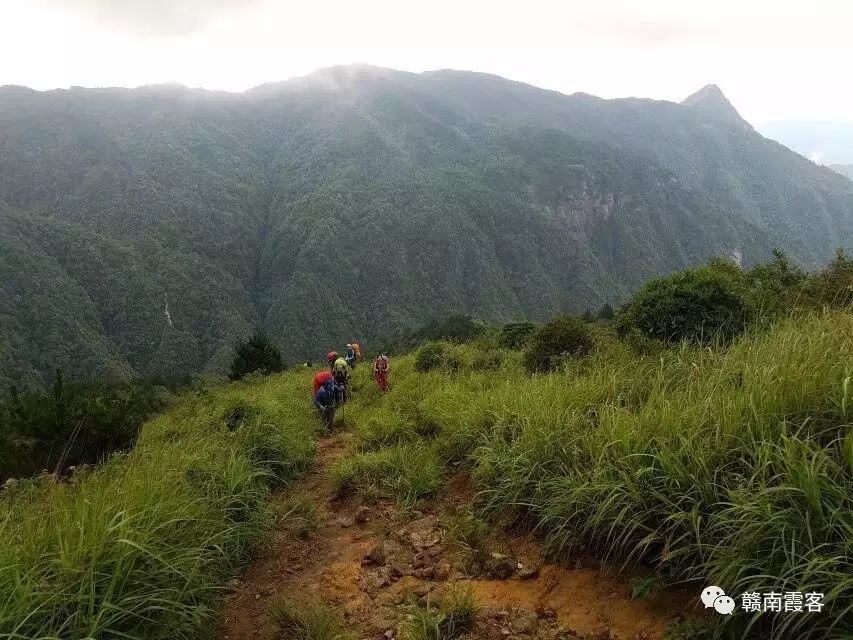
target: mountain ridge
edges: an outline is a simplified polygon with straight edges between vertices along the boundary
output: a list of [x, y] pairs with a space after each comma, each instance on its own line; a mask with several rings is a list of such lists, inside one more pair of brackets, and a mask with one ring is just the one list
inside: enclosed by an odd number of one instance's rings
[[[289, 358], [312, 358], [341, 342], [358, 338], [366, 343], [432, 316], [460, 311], [497, 321], [547, 316], [625, 300], [645, 279], [719, 255], [741, 256], [748, 263], [765, 258], [775, 246], [786, 249], [804, 266], [817, 266], [837, 248], [853, 246], [853, 184], [728, 119], [710, 118], [700, 109], [671, 102], [568, 96], [493, 76], [454, 71], [417, 74], [379, 69], [381, 80], [364, 82], [344, 67], [287, 89], [255, 96], [132, 89], [31, 93], [0, 91], [0, 203], [0, 290], [16, 294], [17, 305], [0, 312], [0, 383], [42, 384], [56, 366], [76, 375], [128, 375], [225, 371], [233, 342], [258, 326], [271, 333]], [[172, 323], [165, 322], [164, 299], [168, 299]], [[53, 274], [46, 283], [38, 270]]]

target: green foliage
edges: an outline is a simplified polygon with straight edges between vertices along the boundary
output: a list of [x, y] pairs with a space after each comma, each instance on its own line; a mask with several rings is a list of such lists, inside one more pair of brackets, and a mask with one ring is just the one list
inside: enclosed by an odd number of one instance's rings
[[[430, 425], [429, 440], [409, 439], [407, 447], [429, 446], [449, 469], [467, 468], [491, 519], [534, 528], [559, 558], [576, 550], [619, 566], [636, 562], [649, 566], [662, 581], [715, 583], [732, 593], [809, 589], [827, 594], [822, 615], [761, 615], [752, 630], [760, 637], [824, 638], [853, 625], [848, 604], [853, 596], [853, 567], [848, 550], [853, 521], [853, 446], [849, 430], [853, 393], [850, 363], [853, 359], [853, 316], [847, 308], [830, 312], [800, 311], [710, 349], [685, 343], [640, 352], [601, 327], [594, 335], [596, 347], [586, 358], [567, 362], [564, 370], [531, 378], [514, 365], [486, 373], [464, 366], [453, 376], [416, 373], [413, 355], [395, 360], [395, 385], [378, 407], [363, 408], [360, 417], [396, 412], [414, 425]], [[447, 520], [449, 539], [474, 548], [482, 543], [479, 521], [460, 516]], [[748, 620], [735, 615], [707, 633], [741, 634]], [[463, 362], [476, 361], [480, 345], [458, 346]], [[635, 583], [635, 596], [641, 597], [658, 582], [653, 578]], [[426, 630], [436, 626], [418, 618]]]
[[452, 591], [440, 600], [437, 605], [428, 600], [424, 603], [417, 603], [410, 608], [409, 618], [404, 628], [402, 638], [406, 640], [453, 640], [460, 637], [473, 628], [477, 612], [477, 608], [473, 595], [470, 591], [459, 589]]
[[469, 512], [458, 514], [452, 514], [445, 519], [444, 526], [450, 541], [458, 547], [468, 552], [481, 552], [486, 549], [489, 539], [489, 525], [482, 519]]
[[703, 344], [710, 344], [718, 341], [727, 342], [744, 330], [752, 317], [752, 311], [746, 296], [742, 274], [735, 265], [716, 264], [682, 271], [667, 277], [650, 281], [639, 290], [633, 300], [621, 310], [617, 318], [617, 327], [622, 336], [636, 330], [649, 337], [671, 343], [683, 340]]
[[333, 468], [332, 477], [338, 495], [345, 495], [354, 493], [363, 497], [390, 497], [405, 505], [414, 504], [418, 499], [432, 495], [436, 492], [442, 479], [442, 471], [436, 453], [429, 447], [418, 444], [393, 446], [376, 451], [357, 454], [341, 461]]
[[[849, 250], [853, 231], [852, 183], [760, 137], [751, 128], [711, 119], [699, 106], [617, 100], [601, 103], [588, 96], [563, 96], [499, 79], [449, 71], [415, 76], [386, 70], [336, 70], [279, 88], [265, 87], [241, 97], [175, 88], [110, 89], [34, 92], [18, 87], [0, 88], [0, 290], [4, 304], [0, 304], [0, 388], [48, 388], [56, 367], [73, 379], [128, 380], [154, 373], [228, 375], [234, 338], [262, 325], [290, 362], [319, 359], [328, 347], [360, 338], [366, 346], [425, 320], [462, 312], [497, 324], [509, 318], [541, 319], [560, 309], [582, 310], [626, 298], [649, 278], [701, 263], [709, 254], [736, 247], [751, 265], [778, 246], [790, 251], [793, 262], [808, 265], [824, 262], [839, 243]], [[329, 86], [357, 97], [329, 103]], [[457, 340], [457, 332], [422, 338]]]
[[591, 331], [585, 322], [578, 318], [564, 315], [556, 317], [538, 329], [531, 339], [524, 356], [524, 364], [529, 372], [544, 372], [553, 369], [562, 358], [569, 357], [579, 357], [588, 353], [593, 347], [593, 343]]
[[839, 249], [834, 258], [825, 268], [812, 276], [807, 285], [807, 293], [820, 305], [850, 308], [853, 304], [853, 257], [848, 256], [844, 250]]
[[300, 537], [307, 538], [316, 530], [319, 525], [321, 516], [319, 509], [314, 501], [307, 497], [299, 496], [288, 498], [273, 504], [273, 520], [276, 525], [294, 533]]
[[[0, 609], [0, 636], [23, 638], [88, 638], [127, 637], [176, 640], [200, 638], [211, 631], [223, 584], [252, 552], [266, 526], [266, 498], [272, 485], [291, 479], [311, 462], [316, 418], [304, 401], [306, 378], [287, 373], [250, 385], [237, 385], [192, 396], [145, 424], [132, 452], [115, 455], [94, 471], [76, 473], [64, 484], [41, 478], [0, 492]], [[235, 406], [248, 408], [246, 420], [235, 430], [228, 427], [227, 418]], [[262, 424], [273, 424], [281, 436], [272, 439]]]
[[278, 626], [280, 631], [287, 640], [345, 640], [350, 637], [344, 630], [341, 622], [333, 611], [324, 605], [313, 605], [283, 597], [270, 610], [270, 616]]
[[615, 313], [613, 308], [610, 303], [605, 303], [599, 310], [596, 315], [596, 318], [600, 320], [611, 320], [615, 317]]
[[259, 373], [263, 375], [278, 373], [284, 370], [284, 366], [281, 353], [266, 335], [258, 332], [244, 342], [239, 344], [235, 349], [235, 354], [233, 358], [229, 377], [232, 381], [239, 380], [252, 373]]
[[70, 467], [86, 464], [95, 464], [113, 452], [129, 448], [133, 443], [144, 420], [165, 407], [170, 395], [168, 388], [147, 380], [116, 384], [66, 384], [58, 372], [50, 394], [37, 391], [20, 392], [12, 386], [9, 399], [0, 403], [0, 481], [10, 477], [30, 476], [43, 470], [62, 474]]
[[455, 314], [441, 319], [433, 320], [417, 329], [404, 331], [386, 344], [381, 351], [388, 353], [400, 353], [415, 349], [428, 342], [443, 341], [459, 343], [465, 343], [474, 340], [483, 334], [490, 327], [484, 322], [464, 314]]
[[526, 322], [515, 322], [504, 325], [501, 331], [500, 342], [501, 346], [510, 349], [521, 349], [525, 347], [539, 326], [534, 323], [525, 321]]
[[422, 372], [428, 372], [437, 369], [456, 370], [462, 365], [456, 355], [448, 344], [440, 342], [432, 342], [425, 345], [418, 350], [415, 360], [415, 370]]

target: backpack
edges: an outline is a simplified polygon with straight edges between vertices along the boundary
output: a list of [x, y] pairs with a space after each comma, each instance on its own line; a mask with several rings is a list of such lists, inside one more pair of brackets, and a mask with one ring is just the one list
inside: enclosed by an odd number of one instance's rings
[[336, 378], [340, 377], [341, 378], [347, 377], [349, 373], [349, 369], [348, 365], [344, 359], [340, 358], [334, 362], [332, 370]]
[[354, 352], [357, 361], [361, 361], [362, 357], [361, 351], [359, 343], [352, 343], [352, 348]]
[[381, 356], [377, 358], [375, 365], [376, 370], [380, 372], [387, 372], [388, 368], [388, 358]]

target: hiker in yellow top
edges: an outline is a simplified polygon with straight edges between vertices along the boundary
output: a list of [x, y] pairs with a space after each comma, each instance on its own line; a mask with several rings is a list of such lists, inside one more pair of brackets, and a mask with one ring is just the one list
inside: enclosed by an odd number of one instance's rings
[[349, 392], [350, 368], [345, 358], [339, 356], [334, 362], [332, 366], [332, 374], [336, 384], [340, 387], [339, 402], [342, 403], [346, 402]]

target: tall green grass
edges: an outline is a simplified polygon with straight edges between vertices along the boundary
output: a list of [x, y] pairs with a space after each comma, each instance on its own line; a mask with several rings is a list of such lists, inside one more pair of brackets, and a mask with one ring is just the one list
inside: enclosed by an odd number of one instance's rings
[[265, 526], [265, 497], [272, 486], [289, 481], [311, 461], [314, 452], [313, 433], [316, 422], [310, 412], [307, 375], [283, 374], [257, 382], [230, 386], [196, 396], [146, 424], [132, 453], [115, 456], [90, 474], [65, 484], [35, 480], [0, 496], [0, 638], [194, 638], [209, 628], [219, 588], [239, 563], [248, 559]]
[[763, 331], [755, 330], [726, 348], [631, 346], [599, 331], [594, 352], [551, 375], [525, 376], [516, 357], [504, 357], [499, 371], [477, 369], [484, 346], [454, 346], [460, 365], [455, 371], [414, 372], [411, 359], [394, 359], [390, 393], [360, 415], [357, 424], [372, 425], [358, 436], [363, 443], [382, 443], [374, 418], [396, 413], [388, 437], [403, 436], [412, 447], [411, 432], [425, 433], [446, 464], [469, 466], [488, 512], [533, 526], [557, 554], [583, 549], [616, 564], [643, 562], [656, 567], [668, 580], [713, 583], [736, 595], [749, 591], [816, 591], [826, 593], [823, 613], [768, 614], [752, 620], [736, 615], [730, 626], [769, 629], [774, 637], [841, 636], [853, 626], [853, 313], [839, 312], [791, 316]]

